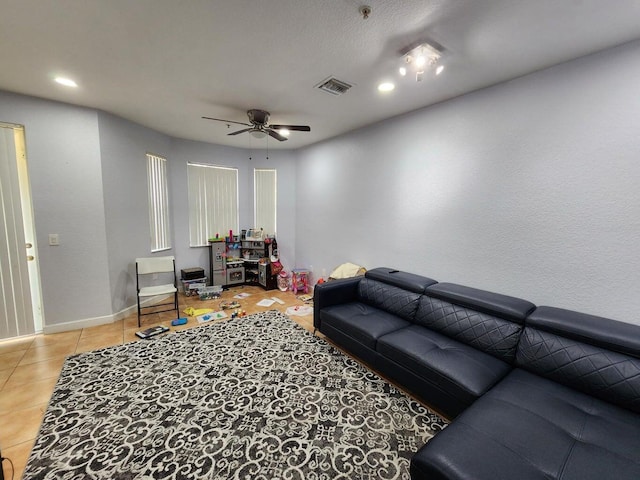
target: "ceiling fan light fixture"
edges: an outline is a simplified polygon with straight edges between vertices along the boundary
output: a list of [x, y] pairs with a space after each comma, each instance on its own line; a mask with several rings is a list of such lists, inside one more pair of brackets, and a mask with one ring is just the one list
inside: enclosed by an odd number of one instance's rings
[[250, 133], [255, 139], [262, 139], [269, 136], [281, 142], [287, 140], [291, 131], [304, 132], [310, 132], [311, 128], [307, 125], [273, 124], [269, 124], [270, 113], [266, 111], [257, 109], [251, 109], [246, 112], [250, 123], [239, 122], [234, 120], [229, 120], [205, 116], [201, 117], [204, 119], [222, 122], [227, 124], [228, 129], [231, 123], [249, 127], [227, 133], [227, 135], [233, 136], [245, 133]]

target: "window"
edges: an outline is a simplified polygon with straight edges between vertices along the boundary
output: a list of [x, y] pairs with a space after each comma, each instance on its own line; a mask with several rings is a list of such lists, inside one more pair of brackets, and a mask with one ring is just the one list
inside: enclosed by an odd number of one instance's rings
[[254, 226], [257, 228], [263, 228], [266, 234], [276, 234], [277, 187], [277, 175], [275, 169], [254, 169]]
[[151, 248], [152, 253], [153, 252], [171, 249], [171, 244], [169, 222], [169, 209], [166, 166], [166, 159], [152, 154], [147, 154], [148, 197], [149, 203], [149, 216], [150, 226]]
[[223, 237], [231, 230], [238, 233], [238, 170], [234, 168], [188, 163], [189, 228], [190, 242], [191, 247], [208, 245], [208, 239], [217, 235]]

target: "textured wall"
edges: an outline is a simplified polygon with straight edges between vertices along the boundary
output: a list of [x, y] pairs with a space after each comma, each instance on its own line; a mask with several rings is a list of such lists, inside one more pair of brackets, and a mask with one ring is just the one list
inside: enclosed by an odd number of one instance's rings
[[347, 260], [369, 267], [388, 266], [423, 274], [442, 281], [450, 281], [522, 297], [539, 305], [546, 304], [578, 310], [640, 324], [640, 298], [637, 293], [640, 282], [640, 164], [637, 157], [640, 150], [640, 96], [638, 90], [640, 42], [636, 42], [492, 87], [301, 150], [298, 171], [297, 262], [313, 266], [316, 276]]
[[177, 139], [173, 139], [169, 157], [169, 172], [171, 180], [170, 191], [176, 260], [179, 268], [200, 266], [208, 271], [208, 248], [189, 247], [188, 203], [187, 186], [187, 162], [210, 164], [239, 168], [239, 228], [253, 228], [253, 168], [277, 168], [278, 209], [277, 213], [278, 245], [283, 262], [289, 269], [295, 259], [295, 171], [296, 167], [295, 156], [293, 152], [281, 150], [268, 152], [268, 160], [266, 150], [248, 150]]
[[[186, 183], [186, 166], [188, 161], [220, 164], [239, 168], [240, 228], [253, 228], [253, 167], [278, 168], [278, 240], [281, 256], [289, 268], [295, 264], [295, 153], [290, 151], [268, 152], [262, 149], [253, 151], [175, 139], [107, 113], [0, 91], [0, 121], [25, 125], [28, 164], [31, 178], [43, 296], [45, 327], [67, 323], [91, 321], [107, 321], [115, 314], [135, 304], [135, 257], [151, 255], [150, 248], [146, 168], [146, 152], [154, 153], [168, 158], [169, 189], [174, 249], [157, 255], [174, 254], [178, 268], [208, 265], [207, 248], [188, 248], [188, 203]], [[60, 247], [49, 247], [48, 233], [60, 234]]]
[[[640, 102], [635, 79], [640, 78], [639, 42], [587, 57], [443, 103], [298, 151], [265, 152], [244, 150], [173, 139], [115, 117], [87, 109], [0, 91], [0, 120], [25, 125], [28, 158], [33, 192], [46, 326], [109, 316], [132, 302], [130, 259], [145, 253], [148, 231], [145, 189], [146, 173], [137, 161], [148, 151], [168, 156], [175, 253], [180, 267], [206, 265], [206, 249], [192, 249], [188, 246], [186, 178], [186, 161], [218, 163], [240, 167], [240, 225], [252, 225], [252, 167], [277, 167], [279, 186], [278, 237], [285, 268], [312, 267], [317, 276], [348, 260], [370, 268], [385, 265], [529, 299], [538, 304], [549, 304], [638, 323], [640, 272], [640, 224], [639, 161]], [[60, 233], [60, 247], [48, 247], [48, 233]]]
[[[45, 325], [55, 325], [81, 319], [101, 317], [111, 314], [109, 277], [107, 267], [107, 251], [97, 116], [95, 111], [60, 103], [0, 92], [0, 119], [6, 122], [22, 124], [25, 128], [27, 159], [31, 184], [42, 287]], [[48, 246], [48, 233], [59, 233], [60, 246]]]
[[[112, 115], [100, 111], [98, 115], [99, 123], [101, 161], [104, 191], [104, 210], [107, 240], [110, 287], [110, 299], [113, 313], [117, 313], [136, 304], [135, 277], [135, 258], [150, 256], [150, 231], [147, 186], [147, 163], [146, 154], [151, 153], [165, 157], [169, 156], [170, 138], [154, 131]], [[160, 252], [155, 255], [173, 255], [173, 250]]]

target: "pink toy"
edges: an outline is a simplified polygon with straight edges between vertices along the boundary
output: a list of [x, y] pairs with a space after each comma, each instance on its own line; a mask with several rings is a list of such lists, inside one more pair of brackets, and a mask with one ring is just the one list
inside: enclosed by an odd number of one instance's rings
[[277, 284], [279, 289], [284, 292], [288, 290], [289, 286], [289, 277], [287, 272], [283, 270], [278, 274], [277, 280]]
[[309, 280], [310, 272], [305, 269], [294, 269], [292, 272], [291, 285], [291, 289], [295, 295], [299, 291], [305, 293], [309, 293]]

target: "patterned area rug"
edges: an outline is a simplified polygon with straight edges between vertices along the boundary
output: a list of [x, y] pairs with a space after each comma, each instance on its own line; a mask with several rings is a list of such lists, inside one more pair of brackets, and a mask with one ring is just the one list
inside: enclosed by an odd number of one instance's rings
[[150, 339], [68, 357], [57, 383], [24, 474], [24, 479], [243, 479], [262, 480], [409, 479], [409, 460], [417, 450], [447, 423], [321, 339], [315, 337], [277, 310]]

